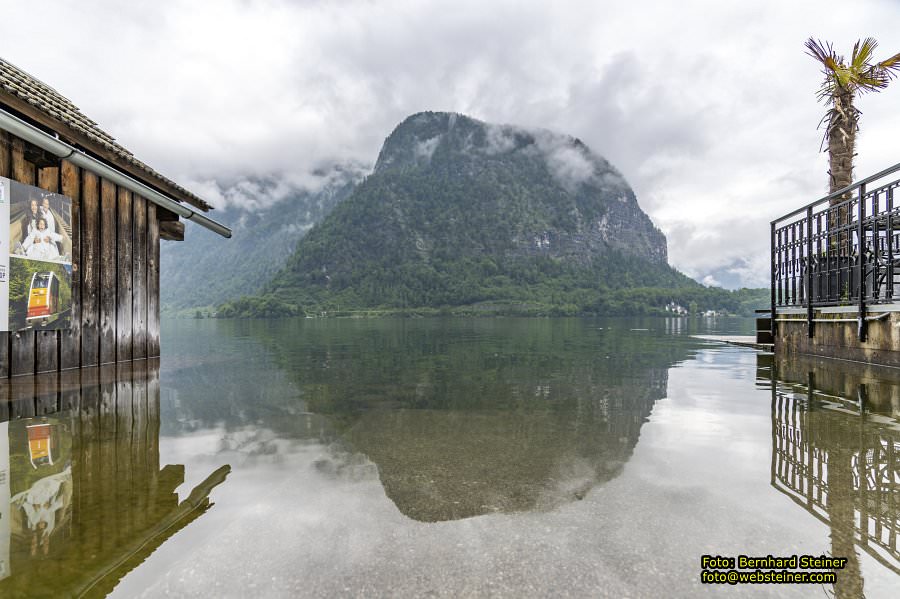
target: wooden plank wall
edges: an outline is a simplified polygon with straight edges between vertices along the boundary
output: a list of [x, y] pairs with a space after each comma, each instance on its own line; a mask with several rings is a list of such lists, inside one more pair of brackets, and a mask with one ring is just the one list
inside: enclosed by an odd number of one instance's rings
[[[10, 372], [11, 376], [31, 374], [35, 373], [35, 342], [36, 332], [28, 330], [22, 332], [11, 332], [10, 365]], [[25, 141], [13, 137], [11, 152], [11, 174], [10, 178], [28, 185], [35, 185], [36, 167], [25, 159]]]
[[[0, 130], [0, 177], [10, 177], [11, 153], [11, 141], [7, 132]], [[9, 366], [10, 366], [9, 353], [10, 339], [11, 335], [7, 332], [0, 332], [0, 378], [9, 377], [10, 373]]]
[[63, 161], [61, 167], [60, 186], [62, 193], [72, 199], [72, 222], [73, 264], [72, 296], [73, 300], [70, 328], [60, 332], [60, 368], [63, 370], [80, 367], [81, 361], [81, 275], [79, 266], [81, 262], [81, 178], [80, 169], [68, 161]]
[[0, 379], [159, 356], [159, 224], [156, 205], [92, 173], [63, 160], [59, 165], [39, 167], [27, 158], [41, 155], [40, 150], [27, 148], [27, 142], [0, 130], [0, 175], [27, 184], [62, 193], [72, 198], [73, 280], [72, 327], [66, 330], [13, 333], [0, 332]]

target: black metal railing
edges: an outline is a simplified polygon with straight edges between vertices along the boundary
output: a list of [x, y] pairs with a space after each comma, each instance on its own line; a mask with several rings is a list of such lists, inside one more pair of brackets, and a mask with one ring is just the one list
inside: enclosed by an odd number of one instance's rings
[[[802, 394], [774, 385], [772, 403], [772, 438], [771, 485], [831, 528], [831, 538], [850, 540], [884, 566], [900, 575], [900, 526], [897, 497], [900, 491], [900, 435], [890, 419], [884, 418], [885, 424], [867, 418], [866, 405], [823, 394], [811, 388]], [[865, 425], [849, 426], [854, 413]]]
[[865, 339], [866, 305], [900, 302], [900, 183], [900, 179], [885, 182], [900, 171], [898, 164], [785, 215], [771, 222], [771, 302], [773, 317], [778, 307], [805, 307], [811, 336], [814, 307], [853, 306], [857, 307], [860, 339]]

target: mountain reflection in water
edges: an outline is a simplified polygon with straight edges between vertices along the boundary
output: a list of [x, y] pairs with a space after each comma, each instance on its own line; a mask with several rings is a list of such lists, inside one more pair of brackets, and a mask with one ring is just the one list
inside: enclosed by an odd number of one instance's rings
[[763, 363], [760, 373], [762, 378], [776, 378], [772, 388], [772, 446], [771, 485], [830, 528], [831, 556], [848, 557], [848, 563], [838, 576], [834, 591], [837, 597], [862, 597], [864, 588], [859, 552], [863, 551], [885, 567], [900, 575], [900, 401], [900, 374], [897, 370], [807, 357], [794, 358]]
[[159, 362], [150, 360], [48, 375], [0, 381], [0, 592], [1, 597], [106, 596], [123, 577], [176, 532], [200, 516], [210, 507], [209, 492], [226, 479], [228, 467], [219, 468], [194, 488], [182, 502], [174, 491], [184, 480], [184, 466], [159, 464]]
[[[582, 498], [593, 487], [616, 476], [630, 456], [655, 402], [665, 396], [669, 366], [688, 357], [690, 346], [668, 338], [623, 336], [578, 322], [519, 319], [437, 320], [425, 321], [286, 321], [277, 326], [253, 327], [251, 337], [274, 355], [282, 373], [266, 373], [267, 383], [285, 388], [285, 393], [268, 393], [248, 405], [240, 399], [254, 394], [255, 377], [238, 384], [233, 411], [224, 414], [220, 377], [241, 377], [208, 366], [178, 369], [176, 386], [190, 389], [192, 410], [179, 415], [178, 420], [208, 426], [223, 421], [237, 427], [259, 417], [279, 432], [303, 437], [307, 429], [296, 427], [298, 410], [325, 417], [331, 440], [346, 452], [363, 454], [375, 464], [386, 494], [403, 514], [423, 522], [461, 519], [487, 513], [546, 509]], [[193, 350], [184, 344], [176, 351], [189, 356]], [[321, 420], [314, 428], [321, 439]]]

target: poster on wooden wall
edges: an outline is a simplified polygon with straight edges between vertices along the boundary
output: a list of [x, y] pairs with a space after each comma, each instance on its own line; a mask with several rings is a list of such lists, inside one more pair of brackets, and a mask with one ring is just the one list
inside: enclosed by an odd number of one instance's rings
[[71, 198], [4, 178], [0, 178], [0, 331], [48, 330], [70, 328], [72, 297], [72, 219]]

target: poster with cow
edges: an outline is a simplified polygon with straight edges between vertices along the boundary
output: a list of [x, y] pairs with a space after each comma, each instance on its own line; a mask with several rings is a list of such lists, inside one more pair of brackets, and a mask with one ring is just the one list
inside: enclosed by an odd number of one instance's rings
[[72, 203], [69, 197], [0, 177], [0, 331], [48, 330], [69, 328], [71, 321], [72, 293]]

